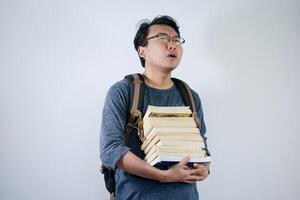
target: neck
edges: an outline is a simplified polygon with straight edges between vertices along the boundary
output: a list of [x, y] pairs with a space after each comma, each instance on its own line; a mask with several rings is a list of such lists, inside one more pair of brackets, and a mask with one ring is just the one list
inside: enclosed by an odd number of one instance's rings
[[145, 79], [145, 83], [150, 86], [154, 88], [161, 89], [168, 89], [172, 87], [173, 85], [173, 83], [171, 79], [171, 72], [163, 72], [156, 70], [158, 71], [147, 70], [149, 69], [145, 68], [144, 75]]

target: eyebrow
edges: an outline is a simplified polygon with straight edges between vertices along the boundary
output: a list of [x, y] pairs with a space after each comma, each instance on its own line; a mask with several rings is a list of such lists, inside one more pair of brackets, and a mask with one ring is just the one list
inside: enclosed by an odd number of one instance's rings
[[[170, 36], [166, 33], [161, 32], [157, 33], [157, 35], [165, 35]], [[172, 36], [172, 38], [176, 37], [180, 38], [179, 37], [176, 33], [176, 35]]]

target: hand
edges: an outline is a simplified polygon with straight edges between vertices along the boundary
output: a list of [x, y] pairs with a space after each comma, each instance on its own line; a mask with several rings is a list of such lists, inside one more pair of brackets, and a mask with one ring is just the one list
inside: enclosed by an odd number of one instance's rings
[[181, 160], [178, 164], [174, 165], [170, 168], [168, 170], [164, 171], [164, 177], [162, 181], [163, 182], [177, 182], [194, 183], [195, 181], [199, 181], [203, 180], [207, 177], [208, 173], [208, 168], [202, 165], [194, 165], [193, 168], [190, 168], [185, 165], [190, 161], [191, 158], [189, 157], [185, 157], [185, 158]]
[[207, 178], [209, 174], [209, 166], [201, 164], [197, 164], [195, 163], [194, 162], [193, 167], [195, 170], [195, 174], [192, 175], [197, 175], [199, 178], [198, 182], [199, 181], [201, 181]]

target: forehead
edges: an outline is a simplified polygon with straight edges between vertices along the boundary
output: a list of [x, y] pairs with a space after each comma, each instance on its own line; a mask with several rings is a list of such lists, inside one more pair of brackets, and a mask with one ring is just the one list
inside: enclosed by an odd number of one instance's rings
[[160, 33], [165, 33], [171, 36], [176, 36], [174, 35], [178, 36], [178, 35], [175, 30], [171, 27], [167, 25], [163, 25], [157, 24], [158, 25], [153, 25], [149, 27], [148, 34], [149, 35], [154, 35]]

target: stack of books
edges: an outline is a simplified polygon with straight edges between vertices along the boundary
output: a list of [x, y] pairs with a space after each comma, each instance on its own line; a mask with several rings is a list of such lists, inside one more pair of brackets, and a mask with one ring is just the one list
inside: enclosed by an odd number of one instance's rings
[[189, 164], [196, 163], [210, 163], [210, 157], [206, 155], [206, 153], [204, 141], [196, 124], [192, 116], [192, 113], [189, 107], [184, 106], [176, 107], [161, 107], [149, 105], [143, 119], [144, 137], [144, 141], [141, 147], [145, 154], [144, 160], [151, 165], [162, 169], [166, 169], [178, 162], [187, 156], [191, 156], [191, 160]]

